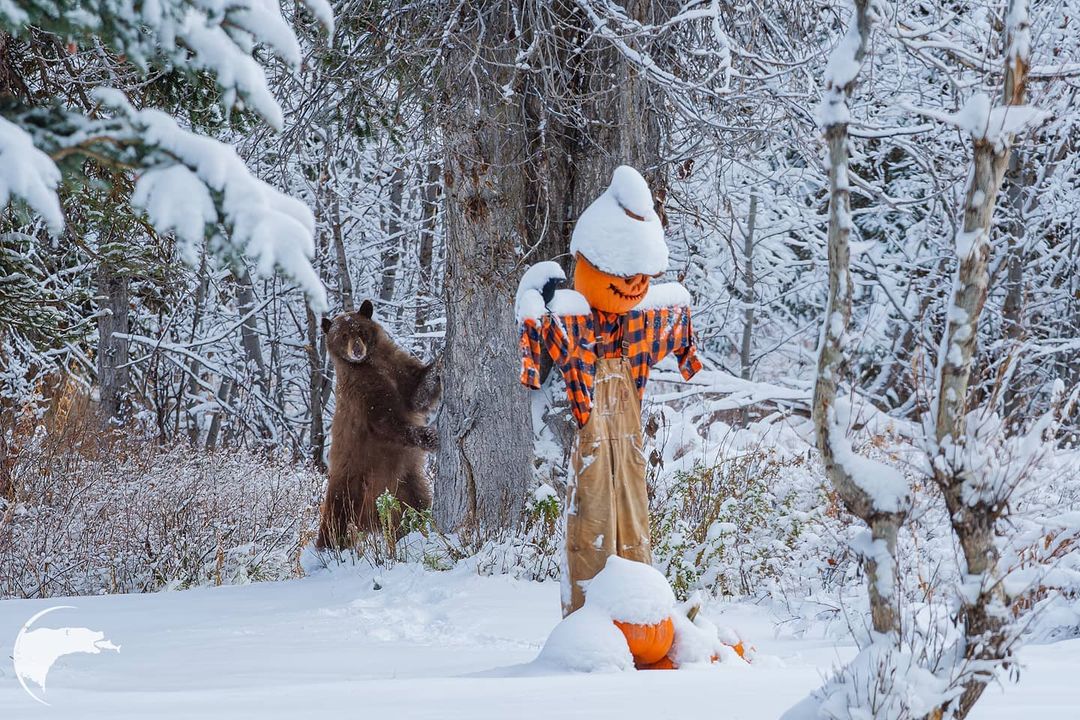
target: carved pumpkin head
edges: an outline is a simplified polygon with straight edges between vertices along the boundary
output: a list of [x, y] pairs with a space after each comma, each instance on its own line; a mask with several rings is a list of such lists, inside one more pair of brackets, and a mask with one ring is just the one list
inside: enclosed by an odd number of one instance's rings
[[645, 296], [649, 288], [650, 276], [645, 274], [639, 274], [627, 277], [610, 274], [599, 269], [579, 252], [574, 275], [574, 288], [585, 297], [591, 307], [601, 311], [618, 314], [623, 314], [637, 306]]

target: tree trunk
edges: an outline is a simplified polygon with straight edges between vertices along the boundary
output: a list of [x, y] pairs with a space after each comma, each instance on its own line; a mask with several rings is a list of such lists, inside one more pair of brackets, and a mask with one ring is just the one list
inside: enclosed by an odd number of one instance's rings
[[126, 390], [129, 373], [126, 366], [129, 354], [129, 343], [125, 336], [129, 331], [128, 279], [124, 273], [106, 260], [98, 269], [97, 287], [99, 303], [97, 318], [99, 340], [97, 360], [101, 415], [110, 423], [122, 422], [126, 414]]
[[[828, 153], [829, 192], [828, 253], [828, 301], [821, 334], [818, 365], [813, 400], [813, 417], [817, 446], [830, 482], [848, 510], [869, 526], [873, 547], [884, 547], [885, 555], [875, 552], [866, 553], [862, 559], [866, 573], [873, 629], [880, 634], [895, 634], [899, 630], [891, 584], [886, 580], [894, 575], [893, 567], [884, 572], [880, 565], [882, 558], [894, 565], [897, 532], [905, 516], [905, 508], [883, 507], [879, 499], [869, 494], [851, 468], [842, 462], [842, 453], [851, 454], [850, 443], [836, 417], [837, 387], [847, 368], [845, 340], [851, 317], [853, 292], [850, 271], [850, 251], [849, 240], [852, 224], [848, 172], [848, 105], [857, 75], [853, 74], [845, 83], [838, 85], [828, 77], [822, 112], [828, 117], [824, 127]], [[871, 29], [872, 17], [868, 0], [856, 0], [855, 26], [848, 33], [856, 32], [858, 45], [851, 58], [837, 58], [861, 66]], [[846, 38], [834, 52], [844, 52], [847, 46]], [[862, 472], [867, 472], [864, 464], [859, 466]]]
[[[189, 342], [194, 344], [199, 328], [209, 284], [209, 275], [206, 264], [206, 253], [205, 248], [200, 261], [199, 274], [199, 283], [195, 291], [193, 315], [191, 329], [189, 336]], [[186, 391], [189, 409], [203, 401], [198, 396], [200, 389], [198, 379], [200, 364], [192, 357], [187, 364], [188, 379]], [[189, 414], [188, 421], [188, 435], [189, 443], [193, 446], [199, 443], [201, 431], [198, 418]]]
[[[963, 619], [963, 658], [975, 668], [967, 671], [961, 696], [951, 705], [954, 717], [965, 718], [993, 677], [996, 665], [1007, 659], [1010, 650], [1005, 630], [1008, 599], [998, 576], [998, 550], [993, 538], [996, 522], [1006, 507], [1007, 498], [972, 492], [969, 483], [981, 483], [964, 464], [963, 449], [969, 439], [965, 419], [970, 409], [968, 393], [977, 341], [977, 329], [989, 290], [990, 234], [996, 200], [1009, 161], [1012, 135], [990, 138], [973, 136], [973, 167], [965, 195], [961, 238], [957, 239], [958, 262], [945, 329], [939, 349], [934, 425], [937, 456], [930, 459], [949, 512], [951, 525], [962, 550], [967, 579], [980, 582], [978, 594], [961, 593], [961, 615]], [[1027, 0], [1011, 0], [1007, 17], [1021, 19], [1019, 25], [1006, 27], [1006, 57], [1003, 96], [1005, 105], [1023, 105], [1025, 94], [1029, 27], [1027, 20]]]
[[393, 300], [396, 280], [401, 257], [402, 233], [401, 216], [405, 174], [403, 168], [399, 166], [394, 169], [390, 187], [390, 204], [386, 221], [384, 225], [387, 237], [382, 259], [382, 272], [380, 282], [379, 298], [386, 305]]
[[306, 350], [308, 354], [309, 364], [310, 445], [312, 462], [321, 470], [326, 470], [325, 453], [326, 435], [323, 415], [323, 411], [327, 387], [324, 370], [325, 358], [325, 336], [319, 331], [320, 319], [306, 306], [307, 334]]
[[744, 279], [744, 289], [742, 298], [744, 309], [744, 319], [740, 350], [741, 379], [747, 380], [751, 378], [752, 342], [755, 309], [754, 304], [755, 278], [753, 259], [754, 255], [754, 236], [756, 220], [758, 197], [756, 193], [751, 195], [747, 228], [744, 237], [743, 251], [744, 267], [743, 271]]
[[340, 299], [343, 312], [352, 312], [355, 308], [355, 304], [352, 281], [344, 242], [340, 211], [340, 202], [336, 194], [332, 204], [331, 232], [337, 264]]
[[215, 412], [208, 428], [205, 443], [206, 450], [212, 451], [216, 449], [217, 445], [223, 418], [226, 411], [226, 407], [230, 406], [235, 385], [232, 378], [225, 377], [222, 380], [216, 395], [219, 400], [219, 407]]
[[452, 49], [449, 67], [461, 68], [447, 79], [445, 107], [454, 109], [443, 116], [446, 259], [444, 294], [447, 317], [444, 358], [446, 394], [438, 422], [439, 436], [434, 512], [439, 525], [449, 530], [467, 526], [503, 528], [517, 524], [531, 480], [532, 434], [530, 430], [530, 404], [518, 378], [520, 367], [514, 301], [523, 247], [528, 247], [528, 228], [524, 218], [526, 179], [520, 98], [505, 98], [503, 87], [512, 81], [515, 49], [504, 41], [513, 34], [512, 7], [501, 3], [485, 12], [482, 24], [474, 17]]
[[[1009, 182], [1006, 194], [1011, 213], [1008, 242], [1006, 294], [1002, 312], [1005, 335], [1009, 339], [1012, 363], [1018, 365], [1022, 362], [1018, 346], [1024, 335], [1023, 311], [1025, 298], [1024, 276], [1025, 254], [1024, 192], [1025, 176], [1021, 153], [1013, 152], [1009, 160], [1007, 174]], [[1015, 419], [1023, 398], [1028, 393], [1014, 382], [1007, 382], [1003, 393], [1005, 417]], [[1019, 367], [1010, 367], [1008, 377], [1019, 378]]]
[[255, 303], [251, 277], [246, 268], [242, 268], [234, 274], [236, 282], [236, 291], [238, 310], [242, 319], [240, 328], [242, 345], [250, 368], [255, 374], [256, 382], [265, 395], [268, 394], [269, 387], [259, 334], [257, 313], [255, 313]]
[[430, 311], [430, 299], [435, 293], [435, 286], [433, 268], [433, 257], [438, 219], [439, 196], [441, 191], [440, 175], [442, 171], [438, 162], [428, 162], [424, 186], [422, 190], [422, 217], [420, 229], [420, 239], [418, 257], [419, 288], [422, 294], [417, 300], [415, 329], [418, 333], [426, 330]]
[[[639, 169], [651, 185], [662, 217], [667, 178], [660, 159], [661, 131], [649, 84], [619, 50], [594, 32], [578, 4], [562, 1], [515, 18], [508, 3], [486, 10], [484, 40], [465, 31], [456, 49], [461, 63], [446, 92], [459, 103], [444, 117], [447, 267], [444, 291], [447, 311], [447, 396], [440, 422], [439, 485], [436, 490], [436, 516], [451, 528], [471, 516], [483, 523], [516, 516], [532, 475], [532, 438], [528, 397], [518, 384], [519, 363], [512, 297], [525, 265], [566, 255], [575, 220], [608, 184], [615, 167], [626, 163]], [[568, 86], [556, 94], [540, 75], [515, 70], [518, 47], [530, 47], [540, 34], [552, 33]], [[662, 2], [635, 0], [625, 9], [640, 22], [656, 21]], [[538, 14], [546, 20], [542, 27], [534, 27]], [[509, 502], [514, 508], [509, 516], [503, 507]], [[557, 18], [554, 32], [546, 21]], [[631, 46], [645, 41], [632, 37]]]
[[[587, 206], [606, 188], [616, 167], [625, 164], [639, 170], [648, 183], [656, 201], [657, 211], [666, 226], [664, 207], [667, 189], [667, 171], [662, 161], [660, 118], [664, 112], [656, 106], [655, 91], [635, 65], [605, 39], [589, 30], [590, 21], [574, 2], [556, 5], [569, 31], [560, 38], [567, 54], [565, 65], [571, 75], [570, 102], [579, 121], [572, 125], [558, 119], [556, 129], [562, 124], [565, 166], [552, 168], [564, 177], [554, 176], [550, 185], [564, 190], [561, 230], [565, 236], [564, 251], [568, 246], [574, 223]], [[663, 21], [667, 5], [661, 0], [632, 0], [624, 5], [627, 15], [638, 22], [649, 24]], [[626, 39], [631, 48], [638, 51], [647, 51], [648, 34]]]

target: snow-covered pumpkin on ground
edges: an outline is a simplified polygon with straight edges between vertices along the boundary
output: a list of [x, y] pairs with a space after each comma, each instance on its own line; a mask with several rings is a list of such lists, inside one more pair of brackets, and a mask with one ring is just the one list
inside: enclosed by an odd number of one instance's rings
[[674, 639], [674, 627], [672, 619], [669, 617], [656, 624], [628, 623], [614, 620], [615, 624], [625, 637], [636, 666], [651, 665], [664, 659], [670, 649]]
[[584, 605], [568, 616], [553, 629], [538, 658], [538, 662], [571, 670], [586, 672], [640, 669], [675, 669], [682, 665], [715, 662], [714, 658], [723, 656], [723, 649], [716, 627], [702, 619], [691, 621], [679, 605], [665, 577], [652, 566], [610, 555], [603, 569], [587, 584]]

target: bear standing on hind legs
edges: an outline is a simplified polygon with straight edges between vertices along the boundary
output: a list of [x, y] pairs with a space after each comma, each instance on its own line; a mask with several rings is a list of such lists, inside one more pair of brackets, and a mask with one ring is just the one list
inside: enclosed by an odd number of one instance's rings
[[442, 387], [438, 360], [426, 365], [395, 344], [373, 317], [373, 304], [365, 300], [358, 311], [338, 315], [332, 320], [322, 319], [335, 369], [335, 414], [332, 422], [328, 488], [322, 505], [320, 527], [316, 547], [342, 549], [352, 545], [351, 531], [369, 531], [377, 528], [376, 500], [385, 490], [418, 511], [431, 507], [431, 491], [423, 472], [426, 454], [437, 447], [437, 433], [428, 420], [441, 401]]

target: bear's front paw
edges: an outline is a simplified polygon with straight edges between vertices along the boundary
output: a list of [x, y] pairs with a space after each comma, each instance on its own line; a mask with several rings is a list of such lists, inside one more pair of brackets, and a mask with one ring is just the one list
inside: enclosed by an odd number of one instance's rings
[[438, 449], [438, 435], [437, 430], [434, 426], [418, 427], [415, 434], [416, 444], [419, 448], [429, 452], [433, 452]]
[[412, 409], [431, 415], [440, 407], [443, 392], [442, 373], [443, 361], [441, 355], [429, 365], [423, 369], [421, 379], [417, 386], [412, 399]]

